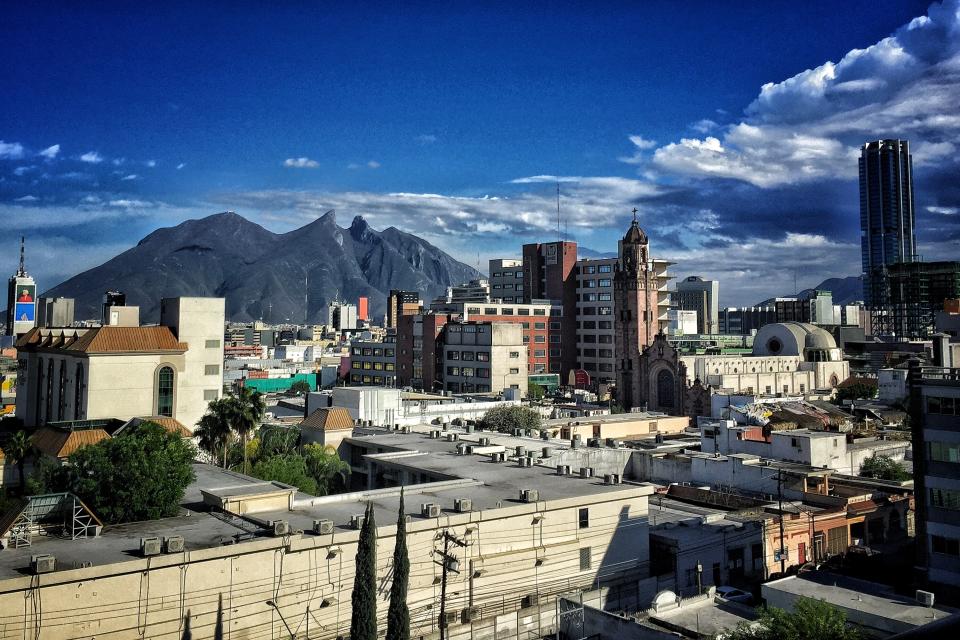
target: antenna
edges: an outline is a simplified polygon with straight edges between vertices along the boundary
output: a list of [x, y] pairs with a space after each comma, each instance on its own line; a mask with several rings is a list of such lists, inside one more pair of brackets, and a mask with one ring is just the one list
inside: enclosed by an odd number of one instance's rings
[[18, 276], [26, 276], [25, 267], [25, 237], [21, 236], [19, 265]]
[[559, 179], [556, 184], [557, 214], [557, 226], [558, 242], [561, 241], [561, 225], [560, 202], [560, 184]]

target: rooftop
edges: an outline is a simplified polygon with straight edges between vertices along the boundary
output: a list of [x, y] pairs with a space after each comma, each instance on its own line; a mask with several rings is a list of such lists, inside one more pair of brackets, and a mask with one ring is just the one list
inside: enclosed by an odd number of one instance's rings
[[134, 327], [104, 326], [92, 328], [45, 328], [35, 327], [22, 336], [17, 342], [17, 349], [96, 354], [140, 352], [185, 352], [189, 345], [177, 341], [170, 328], [163, 326], [146, 326]]

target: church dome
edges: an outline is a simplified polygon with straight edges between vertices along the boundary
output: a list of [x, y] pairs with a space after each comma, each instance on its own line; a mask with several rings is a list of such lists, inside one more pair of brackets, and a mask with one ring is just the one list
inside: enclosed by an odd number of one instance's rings
[[825, 350], [838, 348], [833, 336], [823, 329], [815, 326], [814, 330], [807, 334], [805, 338], [805, 349], [818, 349]]
[[647, 244], [648, 240], [647, 236], [639, 226], [638, 222], [635, 219], [631, 224], [631, 226], [628, 230], [623, 239], [624, 243], [641, 244]]

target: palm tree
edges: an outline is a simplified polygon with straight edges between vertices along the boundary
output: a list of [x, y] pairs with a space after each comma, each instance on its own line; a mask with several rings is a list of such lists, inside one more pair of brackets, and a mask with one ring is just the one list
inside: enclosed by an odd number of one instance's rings
[[232, 436], [230, 420], [233, 407], [228, 399], [218, 399], [211, 401], [208, 405], [208, 411], [197, 423], [194, 435], [197, 439], [199, 448], [208, 453], [216, 461], [222, 459], [222, 465], [225, 469], [227, 465], [227, 452]]
[[318, 489], [318, 495], [328, 495], [334, 488], [334, 481], [339, 478], [345, 486], [352, 467], [346, 462], [340, 459], [336, 449], [329, 445], [307, 444], [301, 448], [302, 454], [306, 462], [308, 473], [317, 481]]
[[3, 451], [6, 457], [16, 464], [18, 470], [19, 480], [19, 487], [22, 495], [26, 489], [25, 482], [25, 473], [24, 468], [26, 460], [34, 456], [35, 452], [27, 432], [23, 430], [19, 430], [12, 435], [4, 446]]
[[262, 423], [266, 410], [266, 405], [260, 393], [248, 387], [244, 386], [238, 389], [237, 393], [230, 395], [227, 399], [230, 408], [229, 415], [230, 426], [240, 436], [244, 452], [244, 473], [248, 472], [248, 462], [246, 448], [246, 444], [250, 434]]

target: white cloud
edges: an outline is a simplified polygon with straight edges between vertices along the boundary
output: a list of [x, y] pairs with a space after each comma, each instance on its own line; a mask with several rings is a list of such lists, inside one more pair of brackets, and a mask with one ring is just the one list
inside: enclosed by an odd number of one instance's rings
[[436, 135], [428, 134], [421, 134], [414, 139], [421, 145], [427, 145], [435, 143], [438, 139]]
[[646, 139], [639, 135], [633, 135], [629, 137], [630, 142], [634, 144], [638, 149], [644, 150], [652, 148], [656, 146], [657, 142], [654, 140]]
[[89, 151], [89, 152], [82, 154], [79, 159], [83, 162], [88, 163], [97, 164], [103, 161], [105, 159], [96, 151]]
[[155, 203], [134, 199], [115, 199], [108, 202], [109, 206], [121, 208], [142, 208], [153, 207]]
[[17, 176], [22, 176], [29, 172], [37, 167], [30, 165], [32, 166], [24, 166], [16, 167], [13, 172]]
[[129, 174], [124, 176], [120, 179], [123, 181], [131, 181], [136, 180], [140, 177], [136, 174]]
[[35, 202], [39, 200], [36, 196], [30, 195], [26, 195], [15, 199], [16, 202]]
[[371, 160], [367, 162], [367, 167], [372, 169], [376, 169], [380, 167], [382, 165], [378, 162], [379, 161]]
[[645, 138], [639, 135], [631, 135], [628, 140], [634, 145], [635, 151], [632, 156], [626, 156], [618, 158], [619, 161], [629, 164], [640, 164], [646, 161], [647, 157], [643, 152], [656, 147], [656, 141]]
[[[757, 98], [746, 108], [746, 118], [702, 139], [685, 139], [662, 146], [653, 153], [652, 165], [662, 172], [697, 178], [721, 177], [742, 181], [763, 188], [856, 176], [859, 144], [878, 137], [910, 138], [917, 167], [955, 160], [960, 138], [960, 116], [955, 108], [960, 101], [960, 0], [950, 0], [930, 7], [929, 15], [914, 20], [869, 48], [851, 50], [835, 63], [830, 61], [780, 82], [763, 84]], [[703, 135], [715, 130], [715, 123], [706, 119], [692, 126]]]
[[126, 162], [126, 158], [120, 157], [116, 158], [115, 158], [111, 161], [113, 165], [117, 166], [121, 166], [122, 165]]
[[38, 153], [38, 155], [47, 159], [52, 160], [56, 158], [60, 151], [60, 144], [54, 144], [44, 149]]
[[926, 209], [928, 212], [933, 213], [939, 215], [957, 215], [960, 211], [960, 207], [927, 206]]
[[147, 167], [152, 168], [156, 167], [157, 163], [156, 160], [151, 159], [146, 161], [145, 164]]
[[180, 163], [176, 166], [176, 170], [181, 170], [186, 167], [186, 163]]
[[21, 158], [24, 154], [24, 148], [21, 144], [16, 142], [8, 143], [0, 139], [0, 159], [16, 159]]
[[690, 128], [698, 133], [705, 134], [709, 133], [719, 127], [718, 123], [710, 119], [702, 119], [690, 125]]
[[283, 166], [289, 168], [317, 168], [320, 164], [316, 161], [303, 156], [298, 158], [288, 158], [284, 161]]

